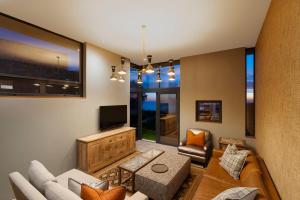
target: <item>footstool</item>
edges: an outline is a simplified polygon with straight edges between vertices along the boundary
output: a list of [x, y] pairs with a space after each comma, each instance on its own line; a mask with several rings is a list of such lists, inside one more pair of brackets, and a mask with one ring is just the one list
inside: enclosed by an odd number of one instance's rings
[[[135, 190], [139, 191], [143, 193], [152, 199], [159, 200], [170, 200], [176, 193], [184, 181], [190, 173], [190, 168], [191, 162], [190, 158], [176, 153], [165, 152], [165, 153], [161, 155], [157, 158], [135, 173]], [[159, 173], [153, 172], [151, 166], [155, 164], [165, 164], [169, 168], [167, 172], [163, 173]]]

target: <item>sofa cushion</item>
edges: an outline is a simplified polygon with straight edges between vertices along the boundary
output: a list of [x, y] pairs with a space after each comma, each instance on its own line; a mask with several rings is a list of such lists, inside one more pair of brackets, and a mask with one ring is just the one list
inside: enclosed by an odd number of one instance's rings
[[194, 155], [198, 156], [205, 157], [206, 153], [206, 151], [201, 147], [193, 145], [188, 145], [186, 146], [180, 146], [179, 145], [178, 150], [181, 152]]
[[211, 200], [225, 200], [229, 199], [240, 200], [254, 200], [257, 194], [257, 188], [247, 187], [235, 187], [226, 190], [219, 194], [214, 198]]
[[259, 189], [258, 191], [258, 195], [257, 199], [265, 199], [263, 198], [269, 199], [269, 195], [262, 178], [261, 172], [257, 171], [254, 170], [250, 172], [246, 179], [245, 179], [241, 182], [243, 187], [255, 187]]
[[201, 147], [204, 147], [205, 143], [205, 133], [204, 131], [194, 132], [191, 130], [189, 130], [188, 129], [186, 137], [187, 136], [186, 144], [189, 145], [193, 145]]
[[222, 160], [221, 158], [220, 166], [221, 166], [235, 179], [239, 179], [240, 172], [241, 172], [246, 161], [247, 154], [242, 154], [236, 153], [238, 154], [231, 154], [223, 155]]
[[219, 164], [219, 159], [214, 157], [211, 158], [206, 171], [204, 175], [216, 180], [229, 184], [233, 187], [235, 186], [239, 186], [241, 183], [241, 181], [240, 180], [236, 180], [231, 177]]
[[47, 181], [49, 182], [45, 183], [45, 195], [48, 200], [82, 200], [81, 198], [71, 191], [57, 183], [51, 181]]
[[118, 187], [113, 188], [109, 190], [104, 191], [100, 189], [96, 189], [89, 186], [85, 184], [82, 184], [81, 187], [81, 198], [84, 200], [124, 200], [125, 198], [126, 193], [126, 189], [125, 188], [120, 186]]
[[255, 171], [259, 173], [262, 173], [260, 169], [258, 161], [256, 157], [252, 154], [250, 154], [246, 159], [245, 165], [244, 165], [243, 169], [240, 174], [240, 180], [243, 181], [248, 178], [248, 176], [252, 173], [250, 172]]
[[56, 181], [55, 177], [51, 174], [43, 164], [36, 160], [34, 160], [30, 162], [30, 163], [28, 171], [28, 177], [31, 184], [43, 194], [44, 194], [45, 190], [44, 189], [44, 184], [49, 181]]
[[207, 176], [203, 176], [203, 177], [197, 189], [193, 198], [193, 200], [210, 200], [216, 196], [223, 191], [230, 188], [235, 187], [231, 184], [225, 183], [226, 182], [221, 182], [215, 179], [213, 179]]
[[21, 200], [48, 200], [33, 186], [18, 172], [14, 172], [9, 174], [9, 179], [11, 183], [16, 199]]

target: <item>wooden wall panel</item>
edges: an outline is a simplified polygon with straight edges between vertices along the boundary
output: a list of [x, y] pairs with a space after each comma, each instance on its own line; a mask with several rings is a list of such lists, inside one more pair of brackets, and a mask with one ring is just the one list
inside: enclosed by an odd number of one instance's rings
[[279, 192], [283, 199], [295, 200], [300, 198], [300, 114], [300, 0], [272, 0], [264, 25], [256, 46], [256, 133], [257, 141], [256, 145], [258, 153], [263, 157]]

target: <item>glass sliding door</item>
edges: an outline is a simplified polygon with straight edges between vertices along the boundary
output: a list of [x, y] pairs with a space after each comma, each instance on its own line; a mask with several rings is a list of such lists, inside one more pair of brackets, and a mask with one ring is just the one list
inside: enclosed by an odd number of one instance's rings
[[[176, 60], [173, 64], [175, 71], [175, 79], [170, 77], [168, 73], [170, 66], [168, 62], [155, 64], [155, 73], [151, 74], [144, 73], [142, 76], [142, 84], [137, 84], [138, 73], [141, 68], [141, 66], [132, 65], [130, 69], [130, 90], [131, 94], [130, 105], [130, 118], [132, 127], [136, 127], [137, 133], [137, 139], [147, 140], [155, 142], [174, 146], [178, 146], [179, 142], [179, 107], [180, 85], [180, 62]], [[160, 68], [161, 82], [156, 81], [158, 70]]]
[[156, 112], [157, 108], [156, 93], [152, 92], [147, 92], [142, 94], [142, 132], [142, 139], [147, 140], [154, 141], [155, 143], [156, 139]]
[[179, 142], [179, 120], [178, 97], [176, 93], [170, 93], [166, 94], [159, 94], [159, 143], [164, 144], [175, 146], [177, 146]]

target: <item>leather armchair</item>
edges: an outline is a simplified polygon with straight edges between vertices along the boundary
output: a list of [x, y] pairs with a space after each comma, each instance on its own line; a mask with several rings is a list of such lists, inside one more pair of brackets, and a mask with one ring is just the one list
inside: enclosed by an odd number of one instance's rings
[[187, 145], [186, 143], [186, 139], [182, 140], [179, 145], [178, 150], [178, 152], [179, 154], [191, 157], [191, 160], [199, 162], [204, 166], [208, 166], [207, 165], [212, 154], [213, 147], [212, 138], [210, 131], [202, 129], [192, 128], [194, 129], [187, 129], [193, 131], [193, 130], [198, 131], [203, 131], [205, 134], [205, 143], [204, 147], [201, 147], [193, 145]]

